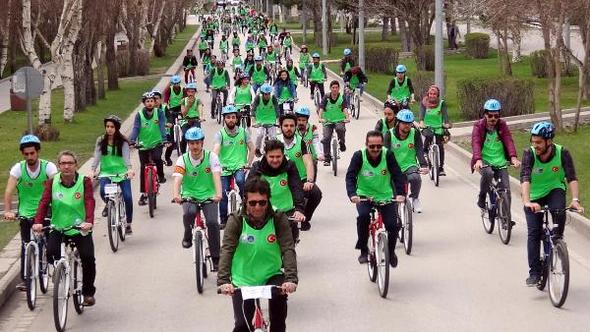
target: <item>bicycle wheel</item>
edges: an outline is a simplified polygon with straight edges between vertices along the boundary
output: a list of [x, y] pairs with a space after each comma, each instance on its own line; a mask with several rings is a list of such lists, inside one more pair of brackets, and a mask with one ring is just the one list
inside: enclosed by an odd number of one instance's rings
[[72, 270], [73, 276], [73, 285], [72, 293], [74, 308], [78, 314], [82, 314], [84, 309], [83, 303], [82, 286], [82, 278], [83, 276], [81, 262], [78, 254], [76, 251], [76, 258], [74, 262]]
[[49, 281], [48, 266], [45, 240], [41, 240], [39, 243], [39, 279], [39, 283], [40, 289], [43, 294], [46, 294], [48, 290]]
[[222, 110], [223, 106], [222, 101], [221, 99], [218, 99], [216, 106], [216, 119], [218, 124], [221, 124], [222, 122]]
[[560, 308], [565, 302], [568, 294], [569, 284], [569, 257], [566, 243], [559, 239], [554, 241], [554, 247], [551, 253], [549, 261], [550, 262], [548, 284], [549, 295], [553, 306]]
[[316, 87], [315, 89], [314, 96], [314, 102], [318, 110], [318, 114], [319, 113], [319, 109], [321, 102], [321, 94], [319, 90], [320, 89]]
[[388, 235], [386, 231], [384, 231], [379, 233], [377, 243], [376, 253], [377, 273], [377, 281], [379, 292], [381, 297], [385, 298], [387, 296], [389, 283], [389, 261], [390, 255], [388, 241]]
[[497, 202], [498, 211], [497, 209], [498, 228], [498, 234], [502, 243], [506, 245], [509, 243], [511, 237], [512, 223], [510, 216], [510, 209], [509, 205], [508, 196], [505, 192], [501, 192]]
[[126, 216], [126, 208], [124, 200], [121, 198], [119, 201], [119, 222], [117, 226], [118, 234], [121, 241], [124, 242], [126, 237], [125, 231], [126, 225], [127, 227]]
[[494, 193], [490, 191], [486, 198], [485, 204], [486, 208], [481, 210], [481, 214], [482, 224], [484, 229], [487, 234], [491, 234], [494, 230], [495, 218], [495, 207], [493, 207], [491, 202], [493, 201], [491, 198]]
[[36, 305], [37, 289], [38, 280], [36, 275], [37, 260], [37, 256], [34, 245], [27, 245], [25, 252], [25, 282], [27, 289], [26, 295], [28, 308], [31, 310], [34, 310]]
[[237, 197], [236, 192], [232, 190], [230, 193], [228, 200], [229, 200], [230, 212], [230, 214], [233, 213], [237, 211]]
[[359, 96], [355, 91], [354, 96], [354, 106], [356, 110], [355, 113], [355, 119], [359, 119], [361, 107], [360, 104], [360, 98]]
[[410, 203], [405, 203], [404, 206], [403, 213], [405, 214], [405, 218], [403, 226], [403, 239], [404, 239], [403, 243], [406, 255], [411, 255], [413, 236], [413, 227], [412, 212], [412, 208]]
[[367, 265], [369, 279], [371, 282], [375, 282], [377, 278], [377, 262], [375, 252], [375, 239], [372, 233], [369, 237], [368, 243], [369, 255], [369, 259]]
[[541, 243], [542, 250], [540, 258], [541, 262], [541, 267], [542, 267], [540, 279], [538, 284], [537, 285], [537, 289], [542, 291], [545, 288], [549, 274], [550, 264], [550, 253], [546, 257], [546, 249], [549, 245], [544, 244], [547, 241], [551, 241], [548, 239], [544, 239]]
[[110, 246], [112, 251], [115, 252], [118, 250], [118, 243], [119, 237], [118, 239], [117, 219], [118, 217], [115, 205], [113, 201], [109, 200], [107, 204], [107, 225], [109, 241]]
[[155, 175], [153, 174], [153, 170], [151, 168], [148, 170], [148, 174], [147, 181], [148, 179], [147, 188], [148, 186], [147, 194], [148, 202], [149, 214], [150, 218], [154, 218], [155, 203], [155, 199], [154, 201], [155, 196], [154, 189], [152, 184], [153, 182], [153, 178]]
[[176, 145], [176, 151], [178, 156], [180, 156], [182, 155], [180, 147], [181, 146], [182, 136], [182, 132], [180, 126], [176, 125], [174, 127], [174, 138]]
[[196, 285], [198, 293], [200, 294], [203, 292], [204, 278], [204, 270], [203, 266], [204, 260], [204, 254], [202, 251], [202, 236], [200, 232], [194, 232], [193, 239], [193, 252], [195, 269]]
[[440, 157], [438, 145], [434, 144], [433, 145], [432, 147], [433, 151], [433, 179], [435, 186], [439, 187], [439, 179]]
[[[337, 176], [337, 172], [338, 148], [338, 143], [336, 139], [333, 139], [332, 142], [332, 149], [331, 147], [332, 153], [332, 165], [333, 175], [336, 176]], [[336, 133], [333, 133], [333, 135], [336, 135]]]
[[64, 331], [66, 326], [69, 295], [69, 281], [68, 276], [66, 273], [65, 265], [63, 263], [59, 263], [54, 272], [53, 299], [53, 309], [54, 323], [57, 331]]

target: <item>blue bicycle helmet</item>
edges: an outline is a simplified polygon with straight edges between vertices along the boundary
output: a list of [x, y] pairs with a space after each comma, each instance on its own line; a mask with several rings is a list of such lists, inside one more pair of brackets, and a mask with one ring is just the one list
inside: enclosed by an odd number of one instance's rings
[[264, 94], [270, 94], [272, 91], [272, 87], [268, 84], [266, 83], [261, 86], [260, 91]]
[[188, 83], [185, 88], [186, 89], [188, 90], [191, 89], [196, 91], [197, 90], [197, 86], [196, 83], [192, 82], [190, 83]]
[[224, 107], [223, 107], [222, 111], [222, 115], [232, 114], [233, 113], [237, 113], [238, 111], [234, 105], [228, 105]]
[[170, 83], [173, 84], [179, 84], [181, 83], [181, 79], [179, 75], [175, 75], [171, 77]]
[[41, 141], [40, 140], [37, 136], [30, 134], [26, 135], [24, 135], [21, 139], [19, 145], [19, 147], [21, 150], [27, 147], [35, 146], [38, 150], [39, 149], [41, 145]]
[[319, 53], [315, 52], [312, 54], [312, 58], [320, 58], [320, 57]]
[[414, 116], [411, 110], [405, 109], [403, 109], [397, 113], [396, 117], [398, 121], [408, 123], [413, 123], [414, 121]]
[[405, 73], [407, 70], [406, 66], [402, 64], [398, 64], [400, 65], [397, 65], [395, 70], [397, 74], [398, 73]]
[[306, 106], [301, 106], [296, 109], [295, 113], [297, 116], [308, 117], [310, 116], [310, 111], [308, 107]]
[[542, 121], [542, 122], [537, 123], [532, 127], [531, 131], [531, 135], [534, 136], [539, 136], [545, 139], [550, 139], [554, 138], [555, 134], [555, 128], [551, 122], [546, 121]]
[[488, 99], [484, 104], [484, 112], [500, 112], [501, 110], [501, 105], [499, 101], [495, 99]]
[[254, 60], [257, 61], [262, 61], [263, 60], [262, 56], [258, 55], [256, 55]]
[[185, 139], [188, 141], [194, 141], [203, 140], [205, 137], [203, 132], [201, 128], [195, 127], [191, 127], [185, 134]]
[[343, 51], [344, 56], [350, 56], [352, 53], [351, 49], [347, 48]]

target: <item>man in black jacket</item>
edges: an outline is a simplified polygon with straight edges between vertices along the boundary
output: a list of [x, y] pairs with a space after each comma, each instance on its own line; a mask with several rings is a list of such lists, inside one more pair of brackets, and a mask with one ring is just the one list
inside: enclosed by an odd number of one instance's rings
[[195, 80], [195, 73], [194, 71], [198, 64], [196, 56], [193, 53], [192, 49], [187, 49], [187, 53], [183, 60], [183, 65], [185, 82], [189, 84], [188, 76], [190, 71], [191, 77], [192, 77], [191, 82]]

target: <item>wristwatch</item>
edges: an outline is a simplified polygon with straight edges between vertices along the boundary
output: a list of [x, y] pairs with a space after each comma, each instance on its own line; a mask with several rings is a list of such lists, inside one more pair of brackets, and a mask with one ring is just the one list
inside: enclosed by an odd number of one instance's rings
[[581, 203], [581, 202], [579, 198], [572, 198], [572, 201], [577, 201], [575, 202]]

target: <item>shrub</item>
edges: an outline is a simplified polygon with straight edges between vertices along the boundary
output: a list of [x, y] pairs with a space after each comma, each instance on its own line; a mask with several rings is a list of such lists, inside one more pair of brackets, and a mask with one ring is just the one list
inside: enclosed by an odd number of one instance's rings
[[116, 54], [116, 59], [119, 77], [125, 77], [128, 75], [129, 69], [129, 54], [128, 50], [118, 50]]
[[49, 124], [42, 124], [34, 128], [34, 132], [35, 136], [39, 137], [41, 141], [57, 141], [59, 137], [60, 133], [58, 129], [54, 127]]
[[490, 42], [490, 38], [489, 34], [481, 33], [470, 33], [465, 35], [466, 54], [471, 57], [476, 59], [487, 58], [489, 49]]
[[[389, 46], [369, 46], [365, 48], [365, 68], [367, 72], [388, 73], [393, 73], [395, 65], [397, 65], [399, 57], [399, 50]], [[356, 46], [352, 49], [355, 59], [355, 63], [359, 64], [358, 63], [358, 49]]]
[[539, 78], [543, 78], [547, 77], [547, 60], [548, 52], [545, 50], [538, 50], [531, 53], [529, 58], [532, 74], [534, 76]]
[[457, 93], [460, 112], [463, 118], [467, 120], [473, 120], [481, 118], [483, 110], [483, 104], [487, 99], [492, 98], [499, 100], [502, 105], [502, 116], [510, 116], [534, 113], [534, 82], [531, 80], [525, 80], [509, 77], [502, 77], [494, 79], [486, 78], [475, 78], [460, 80], [457, 84]]

